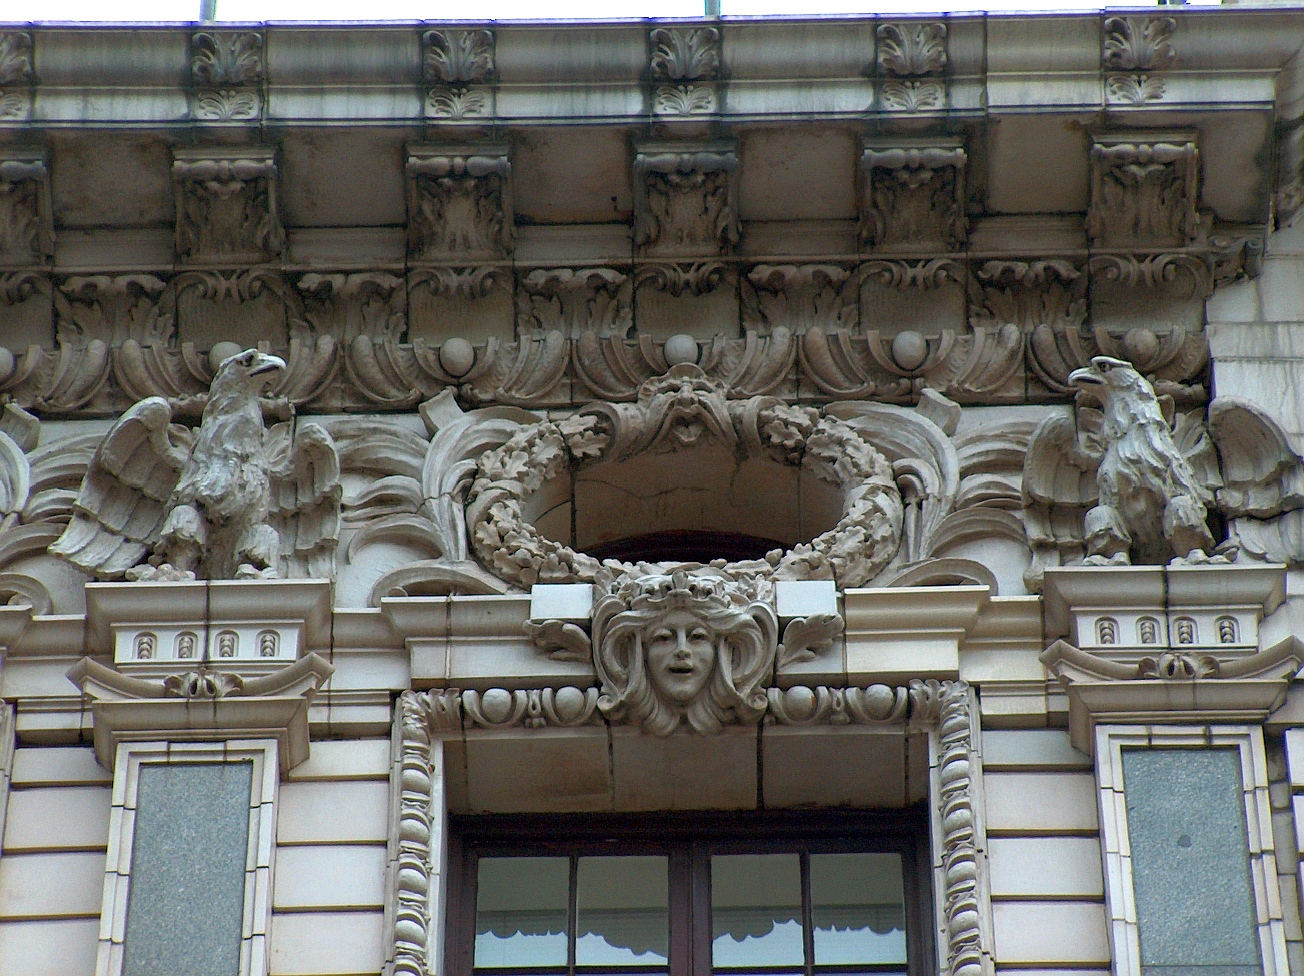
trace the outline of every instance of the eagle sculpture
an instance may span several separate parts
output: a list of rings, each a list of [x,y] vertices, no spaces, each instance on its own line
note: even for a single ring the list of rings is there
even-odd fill
[[[49,551],[99,579],[151,579],[155,580],[273,578],[283,576],[331,576],[339,531],[341,488],[338,456],[330,435],[316,423],[265,425],[260,395],[286,362],[252,348],[222,361],[213,378],[199,427],[194,430],[172,422],[172,407],[164,397],[140,400],[119,418],[95,453],[80,488],[69,525]]]
[[[1064,564],[1144,564],[1226,562],[1235,554],[1235,544],[1218,548],[1209,526],[1210,511],[1221,498],[1225,483],[1219,470],[1219,449],[1199,413],[1186,414],[1173,423],[1171,399],[1158,397],[1149,381],[1126,361],[1099,355],[1086,367],[1075,370],[1067,378],[1079,391],[1076,417],[1056,416],[1044,420],[1031,436],[1025,461],[1022,489],[1025,527],[1034,557],[1024,581],[1037,592],[1045,567]]]

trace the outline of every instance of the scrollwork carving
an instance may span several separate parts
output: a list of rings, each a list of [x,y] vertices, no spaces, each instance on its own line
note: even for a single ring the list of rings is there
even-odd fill
[[[529,329],[557,330],[569,338],[587,332],[624,336],[632,329],[632,281],[628,275],[610,268],[554,268],[533,270],[519,279],[517,297],[519,327]]]
[[[1139,133],[1126,136],[1098,136],[1091,150],[1091,198],[1085,227],[1094,245],[1108,247],[1182,247],[1194,242],[1199,232],[1198,201],[1198,152],[1193,137],[1176,134],[1160,134],[1150,142],[1140,140]]]
[[[925,248],[956,249],[964,242],[966,229],[964,175],[967,158],[964,149],[957,145],[902,144],[866,144],[860,162],[861,192],[860,241],[867,248]]]
[[[286,241],[278,213],[275,149],[248,147],[235,149],[176,149],[172,170],[176,204],[176,248],[179,259],[188,264],[258,264],[278,259]]]
[[[737,204],[738,158],[732,146],[708,144],[699,146],[644,145],[637,151],[633,167],[635,229],[635,245],[639,253],[649,256],[671,257],[724,254],[732,250],[740,238]]]

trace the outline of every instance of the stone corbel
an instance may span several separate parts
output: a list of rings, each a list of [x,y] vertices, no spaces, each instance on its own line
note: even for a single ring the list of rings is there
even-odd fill
[[[161,681],[139,679],[110,668],[87,656],[68,671],[68,677],[91,701],[96,756],[101,764],[112,771],[120,743],[145,741],[194,742],[259,739],[276,739],[282,776],[309,757],[308,712],[314,696],[335,670],[324,658],[312,652],[296,662],[268,675],[246,681],[234,673],[213,670],[202,664],[190,671],[178,670]]]
[[[0,149],[0,267],[21,268],[45,265],[53,254],[54,238],[47,152],[43,150]]]
[[[633,197],[636,251],[647,257],[682,258],[717,256],[731,253],[741,237],[738,210],[739,158],[734,143],[665,143],[647,143],[637,147],[633,167]]]
[[[1224,663],[1211,654],[1201,654],[1196,651],[1166,650],[1134,663],[1124,663],[1082,650],[1064,640],[1056,640],[1040,657],[1050,676],[1061,684],[1068,695],[1070,735],[1075,748],[1090,755],[1094,750],[1096,724],[1201,723],[1262,724],[1271,712],[1284,703],[1292,678],[1304,663],[1304,644],[1292,635],[1265,650]]]
[[[278,212],[278,171],[275,148],[250,146],[246,147],[213,147],[175,150],[172,174],[176,205],[175,247],[179,262],[194,266],[231,266],[260,264],[277,261],[285,248],[285,235]]]
[[[849,589],[842,594],[846,625],[846,676],[850,684],[905,682],[913,678],[949,679],[959,676],[959,647],[978,622],[980,612],[989,601],[991,592],[988,586],[929,586]]]
[[[161,678],[192,667],[249,680],[278,672],[315,649],[328,646],[331,614],[331,584],[325,580],[200,581],[188,582],[145,582],[87,583],[87,645],[94,654],[112,654],[116,670],[135,679]]]
[[[1202,232],[1197,206],[1199,195],[1199,154],[1194,131],[1096,133],[1090,153],[1090,202],[1086,222],[1087,234],[1094,248],[1184,248],[1195,242]]]
[[[965,175],[967,156],[960,139],[903,139],[886,140],[866,139],[863,144],[859,168],[860,206],[860,240],[863,248],[917,251],[955,250],[961,248],[966,238]]]
[[[472,144],[458,145],[426,144],[409,146],[406,166],[408,213],[408,261],[466,263],[504,259],[511,255],[514,238],[514,215],[509,148],[504,144]]]

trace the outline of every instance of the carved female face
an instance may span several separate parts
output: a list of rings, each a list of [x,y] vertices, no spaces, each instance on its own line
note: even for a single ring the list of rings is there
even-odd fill
[[[716,648],[712,631],[697,614],[684,610],[674,610],[659,619],[643,633],[648,675],[652,683],[665,699],[682,704],[690,703],[704,690],[713,672],[716,661]]]

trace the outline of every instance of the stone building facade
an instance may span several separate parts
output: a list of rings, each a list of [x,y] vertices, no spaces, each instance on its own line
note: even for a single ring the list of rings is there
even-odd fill
[[[1304,230],[1304,12],[1278,8],[1160,9],[1100,14],[489,25],[0,27],[0,972],[8,976],[541,976],[878,973],[1304,976],[1298,795],[1304,795],[1304,594]]]

